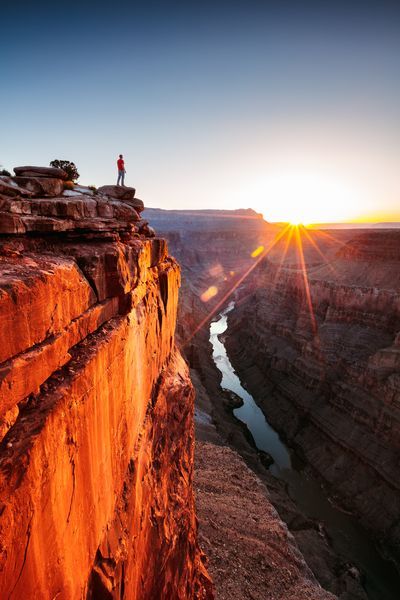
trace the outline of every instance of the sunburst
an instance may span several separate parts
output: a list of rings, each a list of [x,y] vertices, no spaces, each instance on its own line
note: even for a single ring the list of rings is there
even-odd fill
[[[303,246],[303,238],[309,242],[321,258],[324,264],[335,273],[335,269],[306,227],[301,224],[297,225],[289,223],[279,231],[276,234],[266,247],[260,245],[250,254],[255,260],[246,270],[231,286],[223,295],[197,326],[186,341],[186,344],[201,330],[229,299],[235,291],[243,282],[277,245],[281,240],[283,243],[283,247],[273,282],[274,288],[278,281],[283,268],[290,244],[294,241],[296,250],[307,309],[310,319],[311,329],[315,339],[318,339],[318,326],[313,306],[312,297],[309,280],[309,269],[308,269]],[[340,241],[324,232],[323,236],[332,240],[338,242]]]

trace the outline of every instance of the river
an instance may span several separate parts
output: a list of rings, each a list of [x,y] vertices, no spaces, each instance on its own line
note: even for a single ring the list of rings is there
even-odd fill
[[[258,449],[268,453],[274,461],[269,470],[276,477],[285,481],[291,498],[307,516],[322,523],[331,540],[335,552],[347,562],[354,564],[363,575],[364,588],[370,600],[398,600],[400,596],[400,578],[393,564],[382,557],[363,528],[357,523],[356,519],[333,505],[322,486],[308,475],[294,466],[293,453],[283,442],[276,431],[270,426],[265,416],[252,397],[242,385],[230,362],[224,345],[219,336],[227,330],[227,314],[234,309],[234,302],[231,302],[210,325],[210,339],[213,349],[213,359],[222,376],[221,387],[233,392],[243,400],[243,405],[233,411],[236,418],[246,424]]]

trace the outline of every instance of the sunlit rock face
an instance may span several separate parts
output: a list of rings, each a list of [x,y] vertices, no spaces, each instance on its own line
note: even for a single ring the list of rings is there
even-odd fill
[[[0,598],[57,598],[123,598],[137,600],[160,598],[212,598],[212,590],[198,547],[192,485],[193,459],[193,390],[184,361],[175,347],[174,338],[180,274],[176,261],[169,256],[165,240],[146,237],[124,214],[132,215],[129,204],[80,190],[78,199],[43,200],[39,214],[29,221],[34,235],[25,235],[27,219],[22,217],[24,231],[0,231],[0,418],[1,428],[0,467]],[[5,195],[2,199],[2,217],[8,224],[26,198]],[[79,219],[64,213],[65,201],[93,212],[81,228]],[[54,219],[65,234],[54,233],[54,225],[43,228],[43,219]],[[37,205],[29,198],[26,211]],[[46,214],[46,207],[57,212],[51,217]]]
[[[378,536],[399,559],[400,481],[398,475],[400,451],[400,349],[399,342],[400,320],[400,232],[368,232],[344,244],[333,259],[313,266],[305,273],[298,269],[281,268],[265,260],[242,289],[242,301],[237,303],[237,310],[230,315],[227,344],[233,364],[268,416],[271,423],[302,451],[306,461],[332,488],[344,504],[362,518],[364,524]]]

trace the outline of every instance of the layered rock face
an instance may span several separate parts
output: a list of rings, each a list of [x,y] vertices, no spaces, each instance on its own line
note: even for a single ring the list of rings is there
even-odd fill
[[[3,234],[75,232],[110,231],[135,232],[148,223],[140,220],[139,212],[144,208],[142,200],[134,198],[135,190],[131,188],[119,188],[119,186],[105,186],[96,192],[88,188],[71,185],[72,189],[64,189],[64,183],[62,178],[65,174],[61,169],[49,168],[50,176],[39,174],[27,169],[34,169],[26,166],[22,172],[24,176],[10,177],[0,177],[0,227]],[[54,171],[60,171],[59,178],[54,177]]]
[[[372,530],[390,551],[399,558],[400,481],[398,475],[400,451],[400,264],[399,260],[400,232],[368,232],[343,245],[333,260],[307,270],[308,286],[304,273],[297,269],[280,268],[265,261],[247,284],[243,295],[229,321],[227,344],[233,364],[259,402],[273,426],[283,433],[290,442],[302,451],[306,462],[327,482],[345,505],[361,517],[365,526]]]
[[[33,197],[51,184],[30,185],[14,179],[6,184],[18,193],[0,191],[0,397],[1,427],[0,466],[0,596],[4,598],[90,598],[103,599],[212,598],[211,586],[198,549],[192,485],[193,459],[193,390],[185,363],[173,344],[180,277],[178,264],[168,256],[166,243],[149,232],[133,206],[134,197],[119,199],[80,188],[77,196]],[[25,177],[37,178],[38,172],[33,172]]]

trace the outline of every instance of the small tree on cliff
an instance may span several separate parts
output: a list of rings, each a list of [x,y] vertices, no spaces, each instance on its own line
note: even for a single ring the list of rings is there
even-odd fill
[[[11,173],[2,167],[4,166],[0,164],[0,176],[11,176]]]
[[[64,160],[59,160],[57,159],[50,162],[50,166],[62,169],[66,172],[70,181],[76,181],[79,177],[79,173],[75,164],[72,162]]]

